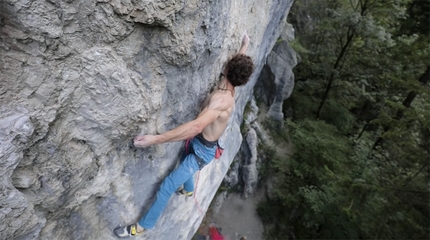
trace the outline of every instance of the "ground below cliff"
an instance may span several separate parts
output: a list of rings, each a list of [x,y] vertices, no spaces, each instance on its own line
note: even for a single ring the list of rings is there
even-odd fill
[[[247,240],[259,240],[263,239],[263,235],[264,227],[256,211],[258,203],[265,197],[265,189],[259,189],[254,195],[249,197],[246,199],[242,198],[240,194],[236,193],[231,193],[223,202],[222,206],[215,212],[213,208],[208,211],[205,218],[200,227],[194,239],[196,240],[205,239],[201,237],[208,235],[209,223],[215,223],[217,227],[221,229],[221,233],[225,238],[225,240],[238,240],[242,237],[246,237]]]
[[[254,195],[246,199],[237,194],[231,194],[224,202],[218,213],[212,216],[213,221],[217,223],[222,229],[222,233],[226,238],[226,240],[239,240],[241,237],[246,236],[248,240],[252,240],[263,239],[263,232],[264,230],[263,225],[256,211],[258,203],[265,197],[264,189],[259,189]]]

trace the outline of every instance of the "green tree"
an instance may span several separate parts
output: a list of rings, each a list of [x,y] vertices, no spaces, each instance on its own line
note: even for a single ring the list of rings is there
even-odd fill
[[[278,239],[289,238],[303,238],[338,239],[342,238],[383,239],[429,239],[429,172],[430,98],[428,85],[429,71],[429,33],[428,29],[429,1],[406,0],[390,1],[362,0],[321,0],[317,9],[310,9],[307,24],[301,24],[300,18],[290,22],[300,25],[298,43],[302,61],[296,69],[296,88],[292,96],[295,118],[287,122],[294,149],[294,155],[289,158],[274,158],[268,163],[267,174],[271,176],[274,195],[268,202],[260,205],[259,211],[265,222],[274,226],[268,232],[268,238]],[[292,16],[302,16],[306,1],[297,1],[292,10]]]

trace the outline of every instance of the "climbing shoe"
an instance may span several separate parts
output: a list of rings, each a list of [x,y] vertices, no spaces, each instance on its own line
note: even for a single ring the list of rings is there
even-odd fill
[[[183,188],[178,189],[175,193],[178,195],[184,195],[188,197],[191,197],[193,194],[193,192],[188,192]]]
[[[137,225],[136,223],[134,224],[123,227],[116,227],[118,228],[114,229],[114,233],[117,237],[121,238],[132,237],[141,235],[144,231],[138,232],[137,229]]]

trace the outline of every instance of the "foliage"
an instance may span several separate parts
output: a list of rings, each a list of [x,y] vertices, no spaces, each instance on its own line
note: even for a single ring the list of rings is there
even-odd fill
[[[243,117],[242,122],[240,128],[241,134],[244,135],[248,132],[249,128],[247,124],[246,125],[245,120],[251,113],[252,115],[251,101],[248,101],[246,105],[245,106],[243,113]]]
[[[309,53],[309,52],[305,47],[301,45],[300,41],[297,39],[293,39],[289,44],[294,50],[296,52],[299,54],[302,54]]]
[[[296,87],[292,97],[295,118],[286,122],[290,136],[283,136],[277,141],[291,140],[294,146],[294,155],[289,158],[274,157],[266,166],[267,180],[271,185],[273,196],[266,202],[261,203],[258,210],[267,227],[267,239],[297,238],[302,239],[429,239],[430,212],[429,191],[430,98],[428,85],[429,75],[429,38],[428,17],[430,1],[412,0],[379,1],[369,0],[326,0],[314,1],[302,0],[294,3],[291,15],[297,18],[289,20],[299,29],[299,38],[295,44],[300,52],[302,60],[295,70]],[[280,135],[283,131],[273,131],[271,135]]]
[[[263,123],[262,123],[264,127],[268,130],[269,130],[270,134],[272,137],[275,144],[278,144],[284,142],[288,142],[288,135],[287,131],[284,130],[286,129],[281,129],[281,127],[278,121],[275,121],[271,119],[264,119]]]
[[[274,172],[270,175],[277,179],[278,184],[276,190],[276,202],[282,203],[282,208],[272,202],[266,206],[264,205],[260,206],[259,211],[264,217],[264,212],[278,213],[274,219],[285,224],[286,222],[296,230],[308,233],[305,235],[301,235],[300,238],[317,238],[318,234],[314,231],[319,228],[321,223],[324,219],[324,213],[335,207],[339,204],[338,199],[334,199],[332,195],[335,187],[332,183],[346,184],[346,182],[351,182],[351,179],[339,179],[337,173],[344,170],[348,165],[346,156],[349,154],[349,147],[346,141],[338,141],[338,137],[342,137],[336,128],[322,121],[305,120],[299,123],[288,122],[291,137],[295,147],[296,154],[290,159],[277,158],[270,162],[270,168]],[[269,234],[268,238],[275,238],[284,234],[289,234],[290,229],[283,229],[278,226]],[[294,214],[300,217],[301,221],[289,221],[293,219],[289,213],[294,210]],[[265,216],[266,223],[271,223],[267,216]],[[344,238],[348,236],[340,234],[338,238]]]

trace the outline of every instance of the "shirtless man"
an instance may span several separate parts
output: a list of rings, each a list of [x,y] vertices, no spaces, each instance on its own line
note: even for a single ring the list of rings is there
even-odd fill
[[[219,84],[218,88],[210,94],[203,104],[202,111],[195,120],[186,123],[174,129],[159,135],[141,135],[134,138],[134,146],[142,148],[163,143],[191,139],[189,143],[192,150],[183,160],[178,168],[171,173],[162,183],[158,192],[156,199],[147,212],[137,223],[122,227],[115,228],[114,233],[119,237],[125,237],[136,236],[153,227],[164,209],[170,197],[175,191],[179,194],[191,196],[194,190],[194,183],[193,176],[195,172],[202,168],[214,158],[218,140],[226,128],[235,103],[234,99],[235,87],[246,84],[254,69],[253,61],[250,57],[245,55],[249,42],[249,37],[245,34],[238,54],[228,61],[222,75],[222,79]],[[177,189],[183,184],[183,189]]]

